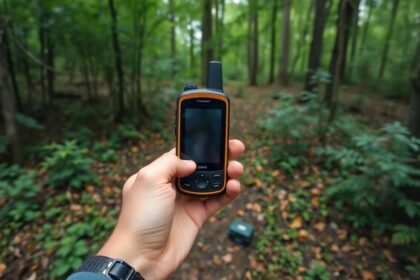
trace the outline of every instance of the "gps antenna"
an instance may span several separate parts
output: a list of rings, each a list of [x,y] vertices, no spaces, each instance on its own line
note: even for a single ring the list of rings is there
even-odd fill
[[[210,61],[208,65],[208,67],[207,88],[210,89],[218,91],[223,92],[223,88],[222,67],[222,63],[218,61]]]

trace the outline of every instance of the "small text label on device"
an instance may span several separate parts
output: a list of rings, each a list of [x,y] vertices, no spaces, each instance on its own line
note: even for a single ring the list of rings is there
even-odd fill
[[[196,167],[200,170],[209,168],[207,166],[203,165],[199,165]]]

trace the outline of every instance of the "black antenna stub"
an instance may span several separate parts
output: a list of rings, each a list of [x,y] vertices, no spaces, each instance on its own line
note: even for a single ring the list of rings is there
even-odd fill
[[[209,61],[208,66],[207,87],[209,89],[210,89],[218,91],[223,92],[223,88],[222,67],[222,63],[219,61]]]

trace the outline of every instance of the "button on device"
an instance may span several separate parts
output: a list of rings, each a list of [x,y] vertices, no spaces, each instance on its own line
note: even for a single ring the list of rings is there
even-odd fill
[[[217,174],[213,174],[213,178],[216,179],[220,179],[221,178],[221,174],[219,173],[215,173]]]
[[[213,188],[220,188],[221,187],[221,183],[219,182],[214,182],[212,185]]]
[[[208,187],[208,183],[205,181],[198,181],[196,185],[197,188],[202,190],[207,188]]]
[[[188,182],[184,182],[182,185],[184,186],[182,187],[189,188],[191,187],[191,184]]]
[[[201,179],[206,179],[206,175],[202,173],[199,173],[198,178]]]

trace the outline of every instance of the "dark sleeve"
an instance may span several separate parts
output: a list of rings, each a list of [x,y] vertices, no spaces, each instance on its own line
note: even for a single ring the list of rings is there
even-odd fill
[[[105,275],[97,274],[99,273],[87,272],[76,272],[68,277],[67,280],[108,280],[108,279]]]

